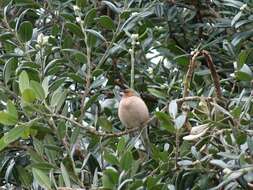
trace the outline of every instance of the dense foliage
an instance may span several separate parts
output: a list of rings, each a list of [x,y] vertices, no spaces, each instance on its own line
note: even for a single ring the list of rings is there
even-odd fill
[[[0,184],[6,188],[43,189],[85,188],[90,189],[157,189],[183,190],[188,189],[253,189],[253,108],[252,104],[253,58],[253,3],[249,0],[107,0],[102,1],[76,0],[1,0],[0,6]],[[152,146],[152,154],[149,158],[138,144],[136,138],[131,138],[118,119],[117,108],[120,99],[119,88],[132,87],[137,91],[148,105],[152,119],[149,124],[149,135]]]

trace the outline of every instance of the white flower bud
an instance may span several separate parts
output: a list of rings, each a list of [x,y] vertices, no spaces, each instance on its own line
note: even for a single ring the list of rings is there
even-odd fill
[[[81,18],[80,17],[76,17],[77,24],[78,23],[82,22],[81,21]]]
[[[131,37],[132,40],[135,41],[139,38],[139,35],[137,34],[132,34]]]
[[[127,51],[131,54],[133,53],[133,50],[131,48]]]
[[[49,37],[50,36],[44,36],[44,34],[42,33],[40,33],[37,38],[37,43],[42,46],[48,43]]]
[[[135,16],[139,14],[140,13],[136,12],[134,12],[130,15]]]
[[[247,8],[247,4],[243,4],[240,8],[241,11],[245,10]]]
[[[74,5],[73,8],[75,12],[80,12],[80,8],[78,6]]]
[[[149,67],[147,70],[149,74],[153,74],[153,68]]]
[[[237,70],[238,66],[237,62],[235,61],[234,60],[233,65],[235,70]]]
[[[42,44],[43,38],[44,37],[43,33],[40,33],[37,37],[37,42],[38,44]]]
[[[226,174],[229,174],[233,171],[228,168],[226,168],[222,171]]]

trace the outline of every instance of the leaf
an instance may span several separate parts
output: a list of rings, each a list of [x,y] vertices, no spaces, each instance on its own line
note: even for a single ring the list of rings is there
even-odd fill
[[[18,126],[12,129],[7,133],[0,139],[0,151],[4,149],[6,147],[11,143],[13,142],[22,136],[25,131],[26,131],[27,127],[25,126]]]
[[[33,28],[32,23],[28,21],[24,21],[23,24],[22,22],[18,30],[18,35],[19,39],[23,42],[25,42],[29,41],[32,37],[33,32]]]
[[[219,105],[215,103],[211,102],[211,103],[216,109],[225,114],[232,118],[234,117],[225,109]]]
[[[42,80],[42,85],[45,95],[45,99],[49,93],[48,89],[49,91],[49,77],[45,77],[43,81]]]
[[[84,19],[84,26],[88,26],[89,25],[93,22],[95,17],[96,17],[96,9],[92,8],[94,9],[89,10]]]
[[[65,27],[71,32],[77,36],[81,38],[85,37],[84,36],[80,27],[81,26],[76,25],[78,24],[68,22],[68,23],[65,24]]]
[[[224,169],[226,168],[230,168],[230,166],[223,161],[221,160],[214,159],[210,161],[210,163]]]
[[[93,35],[94,36],[95,36],[105,42],[107,42],[103,35],[96,31],[92,29],[85,29],[85,32],[87,32]]]
[[[181,166],[189,166],[193,164],[194,163],[190,160],[181,160],[183,161],[178,161],[178,165]]]
[[[243,14],[241,11],[237,13],[234,17],[231,22],[231,26],[235,26],[234,25],[240,18]]]
[[[117,158],[117,156],[110,152],[106,150],[104,152],[104,159],[109,163],[113,165],[117,165],[116,166],[120,163],[119,162]]]
[[[63,177],[64,182],[66,187],[71,187],[71,183],[70,180],[69,175],[66,168],[62,162],[61,165],[61,173]]]
[[[233,40],[232,39],[231,43],[233,46],[237,46],[241,41],[246,39],[252,36],[253,32],[253,30],[249,30],[249,31],[237,33],[235,34]]]
[[[50,102],[51,104],[51,106],[55,107],[55,110],[56,112],[59,111],[59,110],[62,106],[65,101],[68,91],[64,89],[64,90],[60,88],[58,88],[53,94]]]
[[[148,91],[153,95],[159,98],[166,99],[166,94],[165,94],[162,92],[156,89],[150,88],[148,88]]]
[[[34,178],[39,185],[49,190],[51,190],[51,183],[49,177],[42,171],[38,169],[32,168],[32,171]]]
[[[97,88],[103,85],[107,85],[106,84],[108,80],[109,79],[105,78],[103,74],[99,76],[98,76],[91,85],[90,88],[93,89]]]
[[[177,102],[174,100],[172,100],[169,105],[169,112],[171,117],[175,119],[178,112]]]
[[[8,84],[9,80],[10,82],[11,77],[14,73],[14,72],[16,69],[18,62],[17,58],[13,57],[9,59],[6,63],[3,70],[3,75],[5,84]]]
[[[13,116],[17,121],[18,118],[18,113],[15,106],[12,101],[8,100],[7,103],[7,112]]]
[[[36,98],[35,92],[32,90],[34,89],[28,88],[24,90],[22,94],[22,100],[26,102],[32,103]]]
[[[175,125],[176,129],[180,129],[184,124],[186,120],[186,115],[183,114],[179,116],[175,119]]]
[[[36,81],[32,81],[34,80],[30,81],[30,86],[33,90],[35,94],[38,99],[43,100],[45,97],[45,93],[43,88],[41,84]]]
[[[124,137],[121,137],[119,141],[118,140],[117,151],[120,155],[121,154],[124,152],[126,145],[126,141]]]
[[[44,172],[50,172],[50,170],[55,169],[57,169],[57,167],[52,164],[51,164],[47,162],[42,161],[40,162],[29,165],[33,168],[38,169]]]
[[[76,5],[82,9],[83,7],[84,9],[87,3],[87,0],[76,0]]]
[[[106,131],[108,132],[112,131],[112,124],[111,123],[107,118],[103,117],[99,117],[98,122],[101,127]]]
[[[247,140],[247,142],[251,156],[253,156],[253,138],[252,137],[248,137]]]
[[[121,9],[115,6],[112,2],[104,0],[102,2],[102,4],[107,5],[110,9],[116,13],[120,13],[121,11]]]
[[[253,73],[250,68],[247,64],[244,64],[240,70],[241,71],[237,71],[236,74],[237,79],[244,81],[249,81],[253,79]]]
[[[19,76],[19,87],[21,94],[22,94],[24,90],[29,88],[30,87],[29,84],[29,77],[26,71],[22,71],[20,75]]]
[[[102,177],[103,189],[113,189],[118,182],[118,180],[119,176],[117,172],[114,168],[110,167],[111,168],[107,168],[103,173]]]
[[[4,125],[15,125],[17,122],[17,118],[12,115],[12,114],[2,111],[0,111],[0,123]]]
[[[134,162],[132,154],[130,151],[126,151],[124,155],[123,154],[120,160],[120,165],[122,169],[126,171],[130,170],[132,165],[133,165],[133,160]]]
[[[156,112],[155,114],[157,118],[158,118],[161,123],[161,127],[164,128],[170,132],[175,132],[175,128],[173,126],[171,119],[166,113],[162,112]]]
[[[101,26],[107,29],[111,30],[115,30],[115,26],[112,19],[108,16],[101,16],[96,20],[98,20]]]
[[[203,136],[204,134],[205,136],[205,134],[208,130],[208,128],[204,128],[202,130],[201,128],[201,132],[200,130],[199,132],[194,134],[194,132],[192,135],[192,133],[189,135],[183,137],[184,140],[189,140],[187,141],[195,140]]]

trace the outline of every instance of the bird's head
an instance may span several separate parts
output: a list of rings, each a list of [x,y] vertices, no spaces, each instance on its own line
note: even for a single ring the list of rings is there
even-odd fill
[[[132,89],[124,89],[122,95],[123,93],[123,97],[127,97],[136,96],[136,92]]]

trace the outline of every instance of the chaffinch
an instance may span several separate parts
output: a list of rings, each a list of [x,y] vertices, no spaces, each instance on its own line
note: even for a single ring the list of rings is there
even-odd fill
[[[130,89],[126,89],[123,91],[123,95],[119,104],[118,113],[119,118],[123,125],[128,129],[134,128],[136,127],[140,127],[141,135],[141,139],[144,146],[149,156],[150,156],[151,152],[151,149],[147,131],[147,128],[143,126],[145,123],[149,118],[149,112],[147,107],[144,101],[136,94],[134,90]]]

